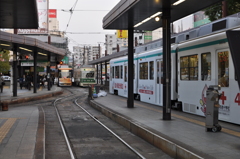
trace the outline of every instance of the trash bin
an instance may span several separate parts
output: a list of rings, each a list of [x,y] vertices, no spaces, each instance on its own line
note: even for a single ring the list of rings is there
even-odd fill
[[[4,102],[3,104],[2,102],[2,111],[8,111],[8,103]]]
[[[207,88],[206,110],[206,131],[210,131],[214,132],[221,131],[221,127],[218,123],[219,105],[219,99],[221,96],[221,94],[217,91],[221,89],[220,86],[216,85],[210,85],[208,89]]]

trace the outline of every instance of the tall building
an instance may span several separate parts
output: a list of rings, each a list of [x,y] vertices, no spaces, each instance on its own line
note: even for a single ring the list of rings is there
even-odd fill
[[[106,35],[105,36],[105,49],[106,55],[108,55],[112,54],[113,50],[116,50],[117,48],[117,39],[115,34],[108,34]]]
[[[83,65],[87,65],[88,63],[88,61],[97,60],[95,59],[99,58],[99,52],[101,55],[101,47],[99,46],[73,46],[73,53],[71,55],[73,56],[73,60],[72,62],[74,63],[74,67],[77,68],[78,68]]]

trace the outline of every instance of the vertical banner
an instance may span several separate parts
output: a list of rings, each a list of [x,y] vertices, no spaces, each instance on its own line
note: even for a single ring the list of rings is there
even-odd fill
[[[117,30],[117,38],[128,38],[128,30]]]
[[[38,9],[39,23],[39,28],[42,28],[47,30],[47,28],[48,24],[47,26],[48,20],[47,22],[48,16],[48,0],[37,0]]]

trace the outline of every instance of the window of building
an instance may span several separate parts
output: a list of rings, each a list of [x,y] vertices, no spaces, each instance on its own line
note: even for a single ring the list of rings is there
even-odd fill
[[[192,55],[190,56],[180,57],[180,79],[183,80],[198,80],[198,55]]]
[[[140,79],[148,79],[148,62],[143,62],[145,63],[140,63]]]

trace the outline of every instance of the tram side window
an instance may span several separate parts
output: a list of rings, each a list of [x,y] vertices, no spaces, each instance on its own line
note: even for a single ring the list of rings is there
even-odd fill
[[[119,66],[115,66],[115,78],[118,79],[119,77],[119,73],[120,69]]]
[[[114,67],[111,67],[110,77],[111,79],[114,78]]]
[[[163,76],[162,72],[163,68],[162,64],[158,59],[157,64],[157,84],[159,84],[161,78],[161,84],[162,82],[162,77],[163,79],[162,75]],[[161,68],[160,66],[161,63]]]
[[[198,55],[192,55],[190,56],[180,57],[180,79],[183,80],[198,80]]]
[[[145,63],[140,63],[140,79],[148,79],[148,62],[143,62]]]
[[[201,56],[201,80],[204,81],[210,81],[211,79],[211,71],[212,73],[211,68],[211,53],[203,53]]]
[[[135,79],[135,63],[134,66],[134,72],[133,79]]]
[[[127,82],[127,66],[124,66],[124,82]]]
[[[218,52],[218,85],[220,85],[222,87],[229,87],[229,53],[228,51],[224,51],[222,52]]]
[[[123,79],[123,66],[120,66],[120,79]]]
[[[152,80],[154,79],[154,62],[152,61],[148,64],[150,64],[149,67],[149,73],[150,71],[149,75],[149,79]]]

